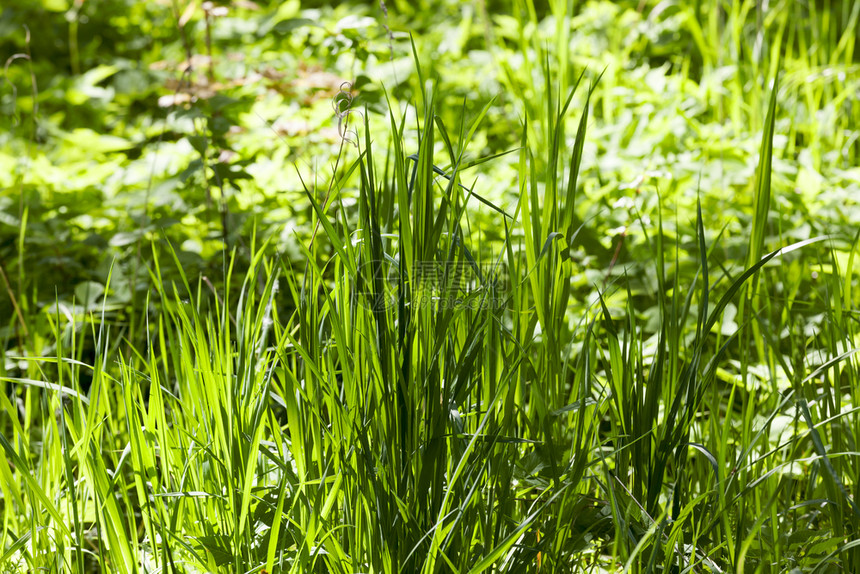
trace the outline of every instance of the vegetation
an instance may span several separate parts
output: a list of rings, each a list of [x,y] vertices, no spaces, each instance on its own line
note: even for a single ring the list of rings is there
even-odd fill
[[[707,2],[486,0],[359,3],[26,0],[0,12],[0,47],[6,61],[0,98],[0,373],[0,572],[657,572],[819,573],[860,571],[860,382],[857,269],[860,209],[860,3],[844,0]]]

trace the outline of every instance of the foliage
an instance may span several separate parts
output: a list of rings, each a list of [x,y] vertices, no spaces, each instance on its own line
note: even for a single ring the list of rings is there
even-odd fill
[[[232,3],[31,0],[3,10],[0,160],[0,448],[0,571],[361,572],[825,572],[860,569],[857,440],[860,433],[855,274],[860,176],[860,53],[856,43],[860,4],[852,2],[549,2],[514,2]]]

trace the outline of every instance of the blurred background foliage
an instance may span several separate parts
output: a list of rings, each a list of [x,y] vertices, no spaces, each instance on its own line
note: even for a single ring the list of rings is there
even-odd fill
[[[246,263],[252,237],[277,236],[271,247],[299,265],[304,258],[298,244],[311,239],[313,219],[302,181],[323,198],[334,169],[342,171],[356,155],[352,131],[366,113],[372,126],[386,126],[388,103],[403,110],[421,100],[410,42],[414,41],[425,78],[434,78],[440,97],[439,113],[449,126],[474,116],[494,97],[487,120],[473,139],[468,154],[474,159],[516,149],[524,116],[537,117],[546,97],[540,62],[551,61],[557,93],[566,93],[581,73],[596,86],[583,165],[583,195],[577,211],[587,224],[579,288],[590,292],[595,282],[647,259],[646,228],[656,215],[658,193],[677,212],[665,226],[693,248],[693,207],[700,192],[708,229],[722,229],[722,260],[744,252],[753,203],[753,176],[771,78],[782,69],[773,178],[775,203],[769,245],[828,232],[850,239],[858,222],[860,83],[856,2],[606,1],[345,2],[23,0],[5,5],[0,17],[0,53],[6,59],[0,89],[0,311],[0,338],[6,347],[20,341],[24,320],[63,303],[70,309],[104,308],[127,333],[134,333],[148,292],[152,245],[170,241],[188,273],[219,289],[230,250]],[[512,206],[516,188],[516,153],[475,168],[485,197],[501,206]],[[479,204],[471,212],[472,221],[488,239],[502,236],[497,214]],[[336,209],[355,215],[354,190],[347,185]],[[541,141],[541,125],[530,123],[529,141]],[[93,285],[100,285],[99,297],[79,295]],[[581,106],[584,89],[573,102]]]

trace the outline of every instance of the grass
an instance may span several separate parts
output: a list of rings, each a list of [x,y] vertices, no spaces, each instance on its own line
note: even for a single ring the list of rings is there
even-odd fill
[[[415,61],[413,102],[385,91],[385,114],[338,114],[342,135],[331,176],[295,176],[307,208],[292,258],[274,236],[256,231],[217,253],[218,280],[189,271],[188,254],[166,233],[139,237],[135,255],[114,263],[101,282],[39,309],[33,269],[22,262],[31,225],[24,208],[15,240],[18,263],[2,276],[13,309],[4,334],[0,402],[0,571],[105,572],[763,572],[860,571],[857,443],[860,427],[856,348],[856,205],[824,197],[802,211],[786,187],[815,180],[824,196],[857,157],[857,107],[848,94],[858,81],[854,38],[859,10],[847,1],[827,11],[812,3],[803,14],[817,23],[804,28],[792,10],[758,11],[756,2],[694,4],[659,16],[657,8],[595,4],[576,13],[557,1],[545,13],[531,2],[513,3],[526,24],[513,29],[504,17],[470,25],[499,66],[500,99],[447,105],[463,88],[438,70],[446,62],[423,57],[420,37],[409,46]],[[641,167],[673,169],[668,153],[681,154],[658,113],[639,110],[636,119],[655,123],[649,133],[628,129],[625,98],[651,98],[629,93],[627,62],[646,52],[668,60],[662,76],[694,95],[677,105],[702,149],[696,186],[680,164],[674,182],[638,180],[625,214],[606,212],[632,162],[602,171],[600,156],[611,144],[620,158],[638,134],[658,142]],[[585,72],[564,48],[574,42],[565,17],[584,27],[600,25],[601,11],[653,27],[626,45],[624,29],[609,27],[607,60]],[[513,105],[521,121],[499,139],[509,148],[476,156],[503,107]],[[134,261],[144,287],[130,311],[110,301]],[[736,150],[756,139],[755,170],[731,168]],[[514,175],[511,194],[492,189],[508,172]],[[647,40],[662,27],[676,35],[664,44]],[[734,71],[721,85],[714,78],[729,65]]]

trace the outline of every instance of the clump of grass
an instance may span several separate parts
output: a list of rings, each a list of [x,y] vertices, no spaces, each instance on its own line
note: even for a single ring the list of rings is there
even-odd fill
[[[488,158],[470,159],[466,149],[493,104],[451,130],[437,112],[438,93],[417,68],[424,108],[413,135],[395,103],[390,103],[388,146],[376,144],[366,117],[357,159],[332,181],[324,197],[305,189],[319,234],[304,246],[304,268],[267,255],[268,243],[250,245],[251,264],[238,289],[208,300],[203,279],[188,278],[172,246],[155,246],[149,274],[154,287],[142,312],[144,345],[124,345],[101,313],[85,316],[85,334],[79,334],[77,313],[44,315],[54,344],[52,355],[11,357],[25,363],[26,376],[0,376],[14,391],[0,394],[2,431],[0,564],[12,571],[235,572],[589,572],[824,571],[859,568],[856,445],[860,405],[856,378],[852,289],[854,240],[844,270],[835,245],[844,237],[810,238],[767,253],[772,224],[771,168],[779,91],[774,81],[765,118],[755,187],[756,199],[747,257],[733,261],[716,258],[722,236],[707,232],[701,203],[690,228],[695,257],[664,229],[662,198],[655,227],[643,225],[652,260],[625,269],[644,270],[656,304],[648,315],[638,305],[626,273],[611,274],[587,292],[574,286],[580,263],[572,255],[586,231],[578,212],[582,157],[595,88],[552,75],[547,54],[539,98],[523,106],[515,206],[498,205],[487,199],[468,171]],[[489,209],[502,238],[494,243],[469,217],[478,203]],[[97,361],[84,365],[79,350],[91,338]],[[236,273],[236,250],[224,262],[225,286]],[[354,185],[357,210],[340,209]],[[295,303],[285,315],[277,301],[285,296]],[[164,279],[167,265],[178,272],[178,282]],[[808,278],[814,269],[820,278],[811,293]],[[418,150],[406,148],[412,134]]]

